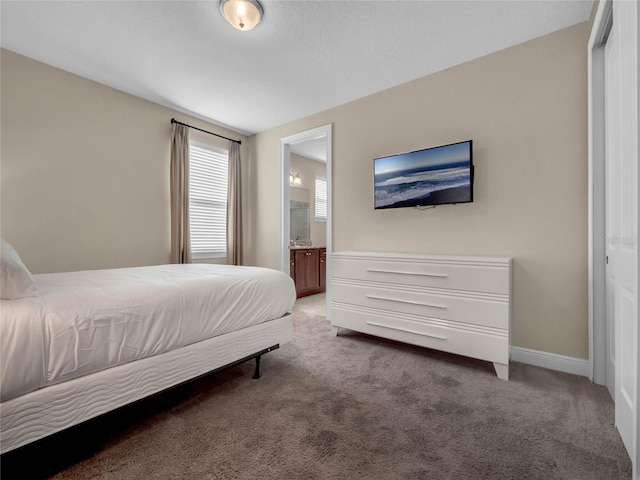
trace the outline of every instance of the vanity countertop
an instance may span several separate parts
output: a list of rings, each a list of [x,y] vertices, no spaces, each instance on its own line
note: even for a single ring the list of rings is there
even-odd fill
[[[290,251],[291,250],[304,249],[316,249],[325,248],[325,246],[317,246],[313,245],[315,246],[289,246]]]

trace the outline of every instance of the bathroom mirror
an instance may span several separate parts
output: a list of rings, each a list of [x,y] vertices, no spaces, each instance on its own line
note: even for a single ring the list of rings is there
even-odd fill
[[[310,207],[308,202],[292,200],[290,202],[290,242],[308,242],[310,239]]]

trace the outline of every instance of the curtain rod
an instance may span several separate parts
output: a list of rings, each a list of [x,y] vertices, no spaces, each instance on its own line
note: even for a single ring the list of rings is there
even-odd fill
[[[171,124],[177,124],[203,132],[212,135],[225,139],[238,144],[241,145],[241,141],[229,138],[209,131],[201,129],[197,127],[175,120],[175,118],[171,118]]]

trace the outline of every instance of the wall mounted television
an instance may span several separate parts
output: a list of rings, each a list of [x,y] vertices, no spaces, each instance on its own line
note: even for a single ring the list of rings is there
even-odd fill
[[[374,197],[375,209],[381,209],[405,207],[434,206],[444,204],[468,203],[473,201],[473,179],[472,140],[399,154],[374,159]]]

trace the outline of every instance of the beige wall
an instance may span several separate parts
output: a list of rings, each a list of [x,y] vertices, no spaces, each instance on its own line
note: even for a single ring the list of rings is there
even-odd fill
[[[307,200],[310,205],[310,238],[313,246],[326,246],[326,222],[319,222],[315,221],[315,179],[317,175],[326,179],[326,165],[320,162],[292,153],[290,159],[291,172],[295,174],[300,173],[300,177],[302,182],[301,187],[291,187],[291,199],[295,200],[295,191],[301,188],[308,190],[309,195]]]
[[[174,116],[188,123],[242,140],[243,165],[246,263],[279,268],[280,234],[280,189],[279,138],[329,123],[333,124],[333,251],[350,249],[483,255],[514,256],[513,345],[582,358],[587,358],[587,238],[586,45],[590,25],[584,23],[248,138],[4,50],[1,59],[2,129],[1,162],[1,234],[14,244],[34,273],[164,263],[169,259],[169,202],[168,189],[170,118]],[[475,203],[419,211],[413,209],[373,210],[372,158],[473,138],[476,170]],[[215,137],[194,133],[192,139],[224,147]]]
[[[364,250],[514,256],[513,299],[513,345],[580,358],[588,357],[587,278],[587,44],[590,24],[584,23],[256,135],[251,145],[256,188],[251,207],[254,220],[250,227],[261,240],[250,247],[250,263],[279,268],[279,138],[326,124],[333,124],[333,250]],[[429,210],[402,209],[374,211],[372,158],[469,139],[474,140],[475,185],[474,204],[440,206]]]
[[[18,251],[29,268],[36,273],[169,263],[170,245],[169,160],[172,117],[211,131],[243,141],[243,157],[246,149],[246,137],[8,51],[1,50],[1,71],[1,233]],[[228,148],[227,141],[191,130],[192,140]]]

